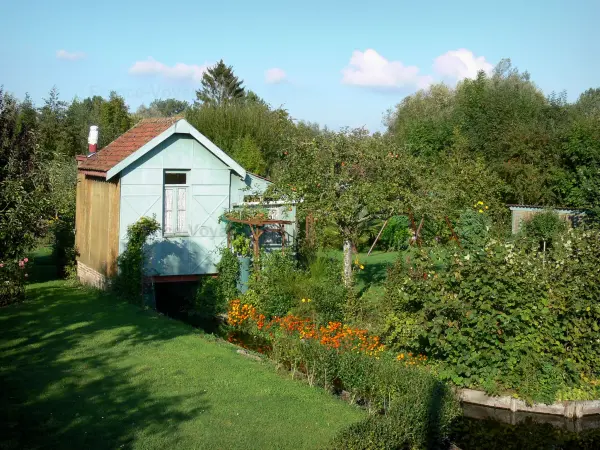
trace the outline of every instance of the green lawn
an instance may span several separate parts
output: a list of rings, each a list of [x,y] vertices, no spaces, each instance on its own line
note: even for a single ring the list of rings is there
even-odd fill
[[[234,346],[198,332],[188,326],[118,301],[105,294],[85,289],[69,287],[63,281],[48,281],[28,286],[28,299],[25,303],[0,309],[0,448],[220,448],[319,448],[327,444],[337,431],[362,417],[364,413],[325,392],[276,373],[271,364],[254,361],[237,354]]]
[[[379,285],[385,280],[387,272],[387,268],[395,263],[395,262],[401,254],[400,252],[395,252],[373,251],[370,256],[367,256],[367,252],[361,253],[357,255],[353,255],[353,264],[358,255],[359,263],[363,265],[364,269],[357,271],[355,280],[356,288],[361,291],[372,285]],[[341,250],[330,250],[325,253],[326,255],[337,259],[342,260],[343,254]]]

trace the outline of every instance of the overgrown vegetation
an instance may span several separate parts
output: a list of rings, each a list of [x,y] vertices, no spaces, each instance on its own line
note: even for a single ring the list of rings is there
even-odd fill
[[[538,243],[532,248],[527,240],[513,242],[490,240],[481,249],[447,252],[442,262],[434,260],[426,250],[415,250],[407,260],[400,260],[389,274],[386,301],[391,309],[387,322],[386,342],[394,349],[424,353],[439,364],[439,375],[459,386],[482,387],[494,394],[513,390],[526,399],[550,403],[560,398],[567,399],[577,387],[580,396],[594,398],[600,395],[597,383],[600,354],[595,343],[599,331],[600,233],[595,230],[577,230],[561,235],[546,253],[538,253]]]
[[[317,322],[326,324],[330,321],[340,321],[344,315],[347,295],[347,291],[342,282],[341,273],[341,266],[339,262],[325,257],[318,258],[307,268],[300,267],[291,254],[278,252],[273,252],[261,255],[259,270],[254,271],[251,276],[248,290],[243,297],[244,301],[255,306],[268,317],[283,316],[292,310],[313,317]],[[301,305],[298,305],[298,299],[304,299]]]
[[[129,226],[127,230],[127,242],[125,250],[120,254],[117,260],[118,270],[116,275],[112,281],[112,287],[122,297],[135,304],[142,305],[144,292],[143,287],[143,282],[145,274],[145,269],[148,263],[148,256],[145,247],[150,237],[160,230],[160,225],[155,218],[142,217],[135,223]]]
[[[237,286],[240,269],[240,264],[236,256],[229,249],[225,248],[221,250],[221,258],[219,262],[216,266],[218,276],[203,278],[197,291],[194,304],[189,312],[190,315],[198,317],[202,320],[207,319],[212,319],[221,314],[226,313],[228,302],[238,297],[239,293]]]

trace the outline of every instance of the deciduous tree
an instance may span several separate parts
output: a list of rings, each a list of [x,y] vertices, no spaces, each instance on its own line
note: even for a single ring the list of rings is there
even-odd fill
[[[293,138],[286,149],[278,173],[278,179],[274,189],[278,194],[301,200],[300,207],[306,213],[310,212],[319,222],[334,225],[343,238],[344,266],[344,281],[347,286],[352,285],[352,254],[353,248],[362,230],[369,221],[376,218],[386,218],[406,211],[417,192],[417,172],[413,158],[384,137],[370,136],[363,128],[335,133],[323,133],[311,139]]]

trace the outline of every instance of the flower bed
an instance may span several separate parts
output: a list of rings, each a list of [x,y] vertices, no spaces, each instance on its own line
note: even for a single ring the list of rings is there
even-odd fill
[[[378,337],[370,334],[366,330],[348,326],[338,322],[330,322],[326,325],[317,325],[311,318],[288,315],[269,319],[252,305],[235,300],[229,304],[229,323],[235,331],[247,333],[261,338],[268,342],[269,356],[281,366],[291,371],[293,377],[299,372],[305,375],[309,384],[320,386],[337,393],[346,390],[351,403],[359,403],[374,414],[367,420],[341,434],[336,442],[335,448],[348,448],[365,439],[375,448],[390,444],[394,448],[408,446],[424,447],[429,441],[442,442],[447,437],[451,421],[460,414],[458,403],[447,385],[438,381],[425,366],[427,358],[423,355],[394,354],[387,350]]]

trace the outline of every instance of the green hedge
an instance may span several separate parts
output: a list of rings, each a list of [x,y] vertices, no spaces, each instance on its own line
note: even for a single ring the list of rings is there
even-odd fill
[[[394,349],[423,353],[440,363],[440,375],[460,386],[483,387],[493,394],[503,390],[514,390],[526,399],[549,403],[557,399],[598,396],[600,392],[593,382],[600,374],[600,233],[594,230],[570,232],[556,239],[550,251],[539,252],[524,240],[515,243],[491,241],[480,251],[457,252],[447,258],[442,268],[424,250],[412,257],[410,263],[400,262],[390,272],[386,287],[387,301],[392,311],[387,320],[386,342]]]

